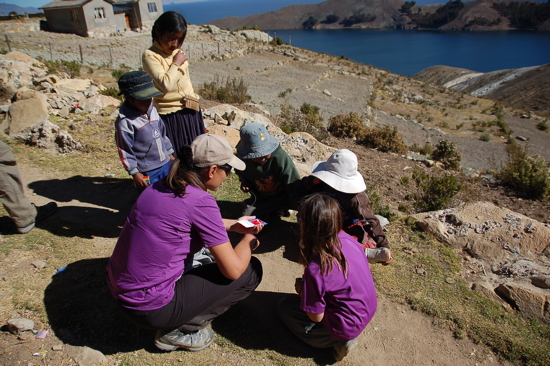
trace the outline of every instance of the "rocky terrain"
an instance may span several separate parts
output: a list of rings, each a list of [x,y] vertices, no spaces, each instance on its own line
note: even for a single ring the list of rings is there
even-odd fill
[[[358,144],[353,140],[330,137],[320,143],[307,133],[284,134],[279,127],[281,104],[298,107],[304,103],[318,106],[325,121],[337,114],[358,113],[368,126],[396,126],[408,145],[451,139],[462,154],[462,180],[469,188],[461,198],[465,204],[449,210],[414,215],[420,226],[462,255],[462,278],[477,291],[528,318],[549,322],[550,232],[550,204],[546,201],[527,200],[496,184],[489,170],[505,163],[504,140],[496,129],[481,131],[472,128],[472,122],[493,120],[489,112],[495,102],[336,58],[286,46],[272,47],[262,42],[263,32],[236,34],[217,29],[192,26],[184,48],[191,51],[191,77],[199,94],[203,84],[218,78],[241,77],[248,85],[252,103],[231,105],[203,99],[203,112],[209,131],[224,136],[234,146],[238,140],[238,130],[251,120],[264,122],[296,162],[301,174],[307,174],[313,162],[325,159],[335,148],[349,148],[357,154],[360,168],[368,187],[377,193],[392,212],[402,216],[415,213],[407,198],[419,189],[414,183],[406,184],[415,168],[430,175],[438,169],[428,167],[417,154],[401,155],[384,153]],[[5,139],[14,139],[59,154],[79,154],[85,147],[70,134],[84,124],[92,125],[102,118],[115,115],[119,100],[100,94],[101,90],[116,85],[108,70],[97,66],[110,62],[109,45],[126,65],[136,64],[137,51],[146,48],[150,38],[144,35],[84,40],[78,37],[32,32],[11,36],[20,51],[0,56],[3,122],[0,126]],[[105,177],[75,177],[57,180],[53,172],[21,166],[36,202],[54,199],[62,205],[57,219],[70,238],[72,227],[86,227],[96,252],[69,266],[72,271],[98,280],[83,286],[102,287],[102,259],[111,253],[118,231],[118,226],[129,208],[113,202],[133,200],[114,183],[128,179],[105,161]],[[378,364],[400,365],[410,356],[420,364],[434,363],[444,365],[499,362],[485,348],[473,362],[472,344],[453,340],[450,336],[432,328],[422,315],[382,299],[379,320],[361,341],[361,351],[346,362],[363,365],[365,357],[377,360]],[[46,306],[57,333],[45,341],[57,361],[99,362],[104,356],[78,346],[86,345],[114,355],[112,342],[119,332],[102,325],[97,326],[105,341],[72,330],[55,296],[64,297],[63,285],[78,292],[79,275],[72,280],[55,277],[44,292]],[[267,271],[261,289],[262,305],[269,309],[276,293],[292,292],[290,279],[299,274],[300,266],[288,260],[290,248],[278,248],[259,253]],[[536,114],[505,107],[503,117],[522,147],[529,141],[529,150],[550,160],[549,135],[535,128],[544,118]],[[37,56],[48,57],[46,38],[69,59],[78,59],[78,43],[85,45],[86,65],[80,79],[48,74]],[[32,265],[33,276],[48,267],[29,254],[14,252],[5,257],[0,275],[10,285]],[[36,347],[37,340],[25,333],[14,343],[15,336],[2,332],[0,341],[8,351],[0,355],[7,365],[36,357],[27,347]],[[13,312],[10,300],[0,304],[0,313],[6,316]],[[87,306],[67,296],[67,306]],[[479,140],[480,133],[491,134],[490,142]],[[103,215],[93,215],[102,207],[110,208]],[[249,311],[264,315],[267,310],[253,308]],[[404,250],[412,256],[416,253],[412,245]],[[147,337],[136,332],[141,346]],[[231,364],[240,362],[208,355]],[[424,275],[425,269],[417,266],[415,274]],[[101,303],[101,309],[112,311],[111,305]],[[11,286],[2,289],[9,300]],[[217,53],[218,43],[223,43],[223,52]],[[75,190],[79,192],[77,201],[71,196]],[[67,129],[60,128],[56,123],[71,126]],[[97,187],[112,185],[107,191]],[[387,351],[376,352],[378,346]],[[136,345],[123,343],[131,349]]]

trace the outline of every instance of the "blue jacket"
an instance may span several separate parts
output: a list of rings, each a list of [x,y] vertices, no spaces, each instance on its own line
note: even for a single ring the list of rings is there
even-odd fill
[[[115,122],[115,139],[119,154],[124,167],[130,175],[134,175],[139,172],[144,173],[161,167],[170,161],[170,156],[174,151],[171,143],[166,134],[166,129],[155,107],[151,105],[144,116],[130,107],[129,107],[126,102],[121,105],[118,116]]]

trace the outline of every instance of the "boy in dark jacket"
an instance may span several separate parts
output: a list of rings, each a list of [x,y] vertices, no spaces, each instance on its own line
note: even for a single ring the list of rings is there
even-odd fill
[[[291,158],[281,147],[277,139],[268,133],[264,124],[253,122],[241,127],[240,134],[241,139],[237,146],[237,156],[245,162],[247,168],[243,171],[237,171],[241,184],[241,190],[252,195],[245,202],[246,207],[243,213],[244,216],[255,216],[266,219],[270,214],[286,210],[299,199],[301,191],[301,183],[300,176]]]
[[[132,177],[135,185],[140,192],[149,185],[165,177],[168,173],[171,162],[174,158],[172,145],[166,134],[166,129],[156,109],[152,104],[152,97],[163,94],[155,88],[149,75],[142,71],[131,71],[122,75],[118,82],[120,92],[125,98],[125,102],[121,105],[118,117],[115,122],[115,139],[119,154],[124,167]]]

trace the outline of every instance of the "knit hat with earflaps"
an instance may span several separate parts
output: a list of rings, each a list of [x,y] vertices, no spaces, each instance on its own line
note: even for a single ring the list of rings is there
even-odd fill
[[[358,161],[356,155],[348,149],[341,149],[336,151],[328,158],[326,162],[316,162],[313,167],[312,175],[318,178],[325,183],[339,192],[355,194],[366,190],[366,185],[362,176],[358,171]]]

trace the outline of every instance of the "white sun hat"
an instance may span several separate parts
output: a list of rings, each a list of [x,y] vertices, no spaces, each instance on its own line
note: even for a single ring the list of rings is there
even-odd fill
[[[358,171],[358,161],[356,155],[348,149],[341,149],[336,151],[328,158],[326,162],[321,161],[314,163],[313,168],[312,175],[316,177],[336,190],[345,193],[355,194],[366,190],[366,185],[362,176]]]

